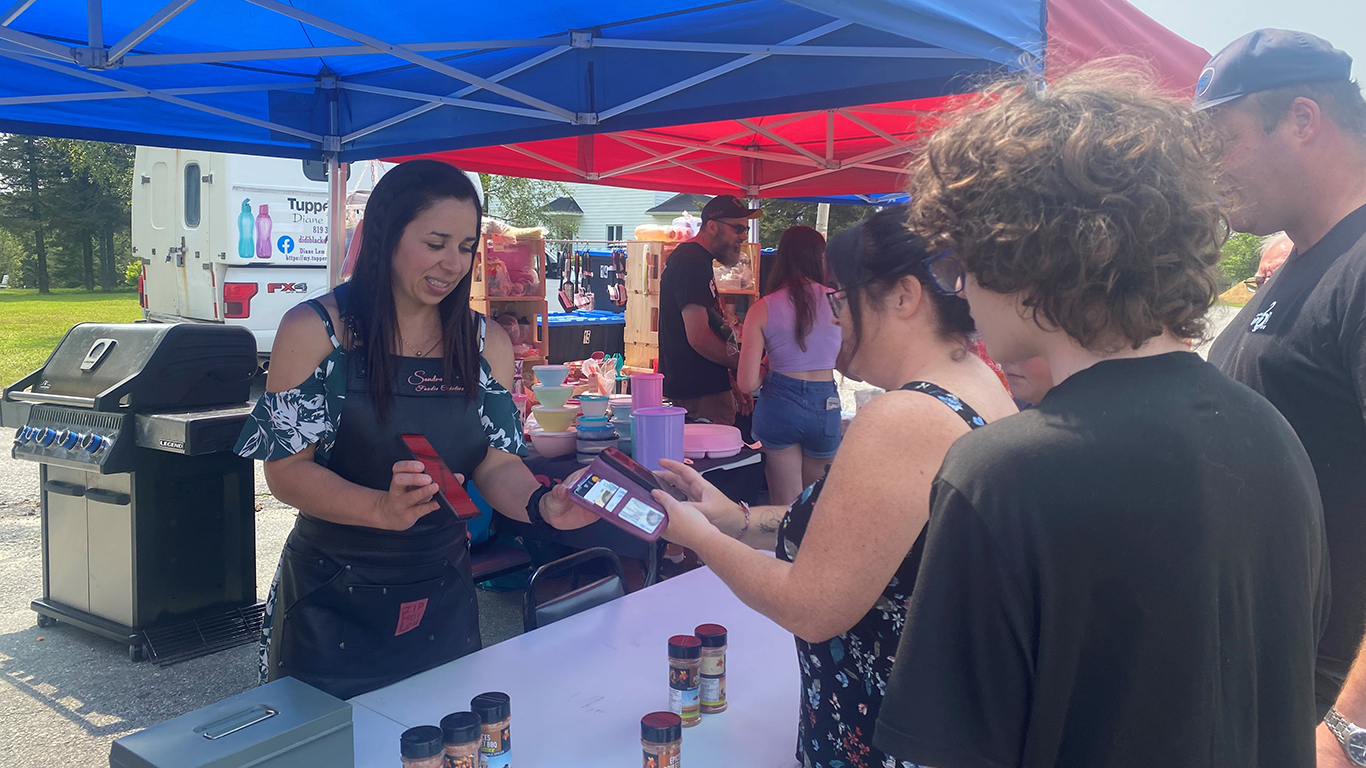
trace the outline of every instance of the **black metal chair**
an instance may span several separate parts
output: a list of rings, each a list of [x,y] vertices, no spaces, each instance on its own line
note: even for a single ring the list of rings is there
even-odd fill
[[[614,552],[604,547],[596,547],[581,551],[542,566],[535,571],[528,582],[523,601],[523,615],[524,631],[530,631],[626,595],[626,587],[621,562]],[[537,584],[551,575],[569,570],[576,572],[579,566],[599,560],[607,562],[610,566],[612,573],[580,588],[575,582],[571,591],[541,603],[537,603],[536,590]]]

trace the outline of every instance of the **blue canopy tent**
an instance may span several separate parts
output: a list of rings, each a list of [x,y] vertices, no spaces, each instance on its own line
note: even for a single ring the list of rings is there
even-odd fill
[[[592,3],[462,3],[427,0],[118,0],[16,0],[0,14],[0,131],[329,161],[334,169],[349,161],[498,145],[539,162],[547,158],[518,146],[555,139],[578,142],[580,161],[541,163],[548,169],[575,172],[592,165],[593,137],[676,125],[932,98],[971,89],[972,73],[1041,63],[1053,0],[722,0],[602,0]],[[906,147],[892,145],[863,158],[863,165]],[[344,196],[341,172],[331,174],[334,200]],[[1073,15],[1084,24],[1106,17],[1095,9]],[[342,231],[343,205],[332,205],[333,230]],[[334,268],[341,263],[341,238],[332,238]],[[1127,6],[1120,0],[1092,0],[1100,6]],[[853,115],[854,124],[871,125],[870,118]]]

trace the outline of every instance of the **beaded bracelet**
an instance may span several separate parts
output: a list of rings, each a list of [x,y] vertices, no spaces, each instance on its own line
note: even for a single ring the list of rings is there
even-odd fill
[[[740,501],[739,505],[742,511],[744,518],[744,523],[737,537],[737,539],[743,538],[750,526],[751,512],[750,506],[744,501]]]

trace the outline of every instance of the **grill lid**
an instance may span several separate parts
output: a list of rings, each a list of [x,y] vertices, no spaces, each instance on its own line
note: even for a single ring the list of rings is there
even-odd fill
[[[138,411],[240,403],[248,399],[250,382],[256,371],[256,342],[250,331],[238,326],[199,324],[162,324],[152,323],[110,324],[82,323],[71,328],[42,368],[6,391],[6,399],[35,403],[52,403],[111,411],[126,407]]]

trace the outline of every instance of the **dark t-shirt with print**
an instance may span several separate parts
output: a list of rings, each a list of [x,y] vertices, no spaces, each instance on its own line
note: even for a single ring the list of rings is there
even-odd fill
[[[1190,352],[1098,363],[1058,383],[1036,408],[974,430],[954,443],[933,486],[923,559],[875,734],[874,745],[901,760],[944,768],[1277,768],[1313,765],[1315,714],[1313,687],[1315,650],[1326,609],[1327,561],[1321,510],[1311,465],[1290,426],[1267,401]]]
[[[1214,342],[1208,359],[1230,376],[1266,396],[1292,424],[1313,463],[1322,499],[1330,551],[1333,600],[1329,621],[1319,647],[1318,686],[1322,710],[1334,700],[1360,644],[1366,624],[1366,420],[1362,417],[1366,396],[1366,206],[1352,212],[1307,252],[1293,253]]]
[[[697,242],[688,242],[678,246],[668,258],[664,272],[660,279],[659,338],[659,372],[664,375],[664,393],[667,397],[680,399],[701,397],[727,391],[731,388],[728,369],[702,356],[689,344],[682,314],[684,306],[699,305],[707,309],[709,325],[718,338],[726,339],[730,334],[722,316],[714,278],[712,254]]]

